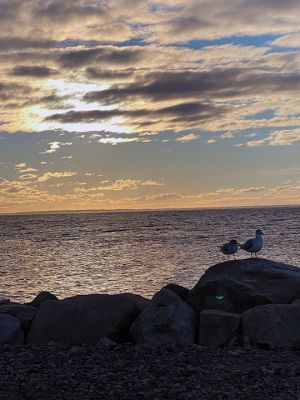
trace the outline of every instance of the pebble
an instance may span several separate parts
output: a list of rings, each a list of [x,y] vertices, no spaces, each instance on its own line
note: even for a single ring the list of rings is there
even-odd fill
[[[242,348],[214,349],[201,346],[158,346],[154,347],[148,346],[116,345],[113,349],[102,346],[67,346],[52,343],[51,345],[7,346],[0,347],[0,400],[24,399],[67,400],[113,399],[122,400],[149,400],[178,399],[183,400],[196,399],[215,400],[233,399],[246,400],[250,399],[261,400],[296,400],[299,392],[300,360],[298,351],[258,350],[246,351]]]

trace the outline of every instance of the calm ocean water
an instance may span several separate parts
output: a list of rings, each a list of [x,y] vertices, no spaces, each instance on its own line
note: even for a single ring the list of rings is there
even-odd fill
[[[241,241],[253,236],[255,229],[259,227],[265,232],[265,246],[260,255],[264,257],[300,266],[300,207],[283,207],[281,208],[257,208],[178,211],[126,212],[57,214],[7,215],[0,216],[0,296],[7,296],[12,299],[21,300],[31,300],[40,290],[48,290],[59,296],[64,297],[75,294],[133,292],[149,297],[157,290],[169,282],[178,283],[191,288],[209,266],[227,259],[219,251],[219,246],[228,239],[235,238]],[[237,257],[248,257],[241,250]]]

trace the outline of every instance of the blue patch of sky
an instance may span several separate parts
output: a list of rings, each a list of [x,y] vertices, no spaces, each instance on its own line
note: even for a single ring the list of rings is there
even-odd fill
[[[181,46],[187,47],[193,49],[200,49],[204,47],[219,45],[231,44],[245,46],[265,47],[269,45],[273,40],[277,39],[280,35],[270,34],[263,34],[265,35],[249,36],[239,36],[239,35],[224,37],[219,39],[209,40],[193,40]]]
[[[269,109],[261,112],[256,113],[251,115],[249,115],[244,119],[253,120],[257,120],[264,119],[268,120],[274,118],[275,114],[275,110],[273,109]]]
[[[274,53],[283,53],[294,52],[299,51],[299,47],[286,47],[276,46],[272,46],[268,49],[267,54]]]
[[[243,36],[237,35],[219,38],[210,40],[208,39],[203,40],[201,39],[192,40],[185,43],[180,43],[170,44],[170,46],[184,47],[196,50],[212,46],[218,46],[227,44],[245,46],[264,47],[268,48],[268,53],[279,52],[290,52],[299,50],[299,47],[284,47],[275,45],[274,47],[271,43],[282,35],[276,34],[262,34],[264,35],[248,36],[249,35]],[[138,36],[121,42],[99,41],[95,40],[85,41],[77,39],[67,39],[59,42],[59,47],[64,48],[82,46],[90,48],[102,45],[114,45],[119,47],[134,46],[146,46],[150,44],[145,39],[145,37],[138,37]],[[138,31],[144,26],[142,25],[138,25],[131,27]]]

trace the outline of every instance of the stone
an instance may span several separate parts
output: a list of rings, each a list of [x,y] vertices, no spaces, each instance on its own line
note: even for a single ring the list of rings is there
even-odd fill
[[[238,332],[240,326],[241,320],[241,314],[230,313],[218,310],[204,310],[200,313],[199,336],[199,345],[219,347],[224,345],[228,343],[235,337]]]
[[[0,345],[8,344],[11,345],[20,345],[24,343],[24,337],[20,321],[16,318],[10,315],[5,314],[1,314],[0,317]]]
[[[196,315],[192,308],[182,301],[180,297],[173,292],[167,289],[162,289],[154,295],[149,307],[144,310],[133,323],[130,330],[133,342],[140,345],[159,345],[163,344],[174,345],[186,345],[195,343],[196,337]]]
[[[246,341],[250,342],[260,347],[267,348],[300,348],[300,307],[296,305],[284,304],[271,304],[253,308],[244,312],[242,316],[243,333]]]
[[[186,301],[188,297],[190,290],[180,285],[172,283],[171,283],[164,286],[164,289],[167,289],[173,292],[179,296],[183,301]]]
[[[8,314],[13,316],[17,318],[21,323],[22,329],[26,332],[29,328],[36,313],[37,309],[34,307],[19,304],[17,305],[12,304],[8,304],[6,305],[0,306],[0,314]]]
[[[7,304],[11,303],[10,302],[10,300],[5,298],[0,297],[0,306]]]
[[[113,341],[106,337],[104,337],[97,342],[97,347],[100,348],[106,348],[110,349],[115,347],[116,346],[116,342]]]
[[[106,337],[117,342],[126,342],[130,338],[129,327],[142,310],[148,305],[150,301],[140,296],[127,293],[125,294],[112,295],[102,294],[81,295],[59,300],[52,300],[43,302],[39,308],[31,326],[27,339],[28,343],[42,344],[43,343],[54,342],[72,345],[85,344],[92,345],[98,343],[101,338]]]
[[[47,291],[43,291],[39,293],[38,294],[31,302],[27,303],[27,305],[38,308],[44,301],[54,300],[58,300],[58,298],[53,294]]]
[[[187,301],[195,310],[200,311],[206,309],[216,309],[236,313],[240,313],[250,308],[266,304],[287,304],[300,297],[300,268],[293,266],[268,260],[257,258],[243,259],[245,260],[228,261],[215,265],[209,268],[190,292]]]

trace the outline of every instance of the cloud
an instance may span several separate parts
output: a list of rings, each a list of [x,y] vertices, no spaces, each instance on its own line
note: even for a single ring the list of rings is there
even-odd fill
[[[66,172],[47,172],[42,175],[38,177],[37,181],[40,182],[45,182],[51,179],[56,178],[54,179],[61,178],[76,176],[78,174],[75,172],[68,171]]]
[[[194,141],[200,138],[200,135],[192,133],[185,135],[180,137],[176,139],[177,141],[185,143],[185,142],[189,142]]]
[[[270,45],[275,46],[288,47],[292,48],[296,48],[300,47],[300,33],[295,33],[293,34],[285,35],[278,38],[271,42]]]
[[[258,94],[269,92],[297,92],[300,87],[300,73],[295,72],[290,74],[266,72],[243,68],[237,68],[233,69],[217,69],[210,71],[176,71],[156,72],[145,75],[143,79],[125,86],[117,86],[99,92],[95,91],[87,94],[83,97],[87,101],[98,101],[110,103],[115,103],[133,97],[139,97],[153,101],[170,100],[189,98],[207,99],[216,98],[232,98],[240,96],[251,96]]]
[[[141,182],[141,186],[164,186],[164,183],[163,182],[159,182],[153,179],[151,179]]]
[[[13,68],[11,72],[11,75],[20,77],[24,76],[40,78],[48,78],[49,76],[57,74],[57,71],[51,69],[45,66],[34,66],[18,65]]]
[[[123,65],[125,66],[141,59],[143,54],[143,49],[140,47],[129,47],[125,48],[112,46],[102,46],[104,47],[87,49],[77,50],[66,52],[59,57],[58,61],[61,66],[65,68],[79,68],[86,65],[95,64],[100,63],[110,65]]]
[[[40,153],[43,154],[51,154],[56,152],[62,146],[68,146],[72,145],[72,142],[62,142],[54,141],[56,142],[52,142],[48,143],[49,147],[49,149],[42,152]]]
[[[90,67],[88,68],[87,68],[85,72],[87,77],[94,80],[106,81],[120,81],[125,80],[125,81],[134,76],[134,72],[132,69],[118,70],[109,70],[97,69]]]
[[[58,43],[58,42],[54,40],[42,39],[43,40],[29,38],[15,37],[0,37],[0,50],[3,51],[17,50],[38,49],[46,49],[57,48],[59,44]]]
[[[37,169],[29,167],[24,163],[20,163],[15,165],[15,170],[19,173],[28,173],[37,172]]]
[[[271,132],[269,136],[263,139],[260,139],[246,142],[246,146],[249,147],[260,147],[265,145],[278,146],[288,146],[293,144],[294,143],[300,142],[300,131],[299,129],[296,129],[292,130],[278,130]]]

